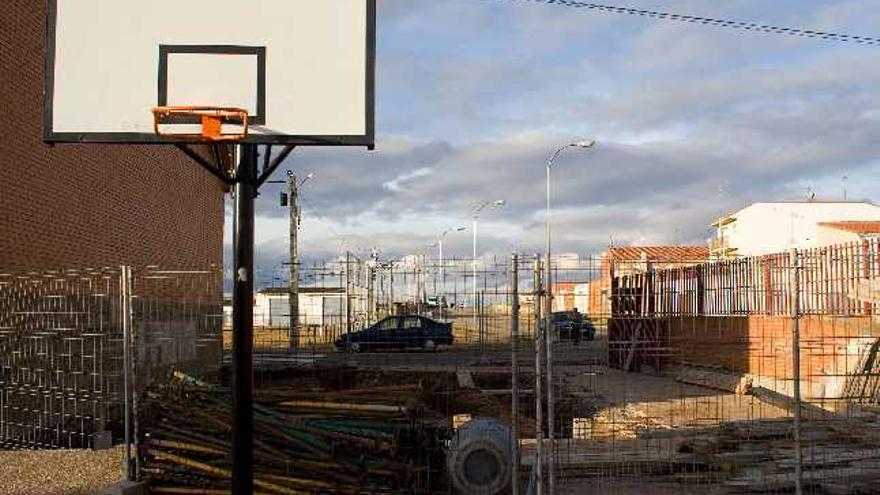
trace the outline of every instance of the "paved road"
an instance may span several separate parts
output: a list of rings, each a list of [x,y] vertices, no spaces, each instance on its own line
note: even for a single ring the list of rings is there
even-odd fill
[[[509,345],[486,346],[482,352],[478,346],[469,347],[459,346],[443,349],[437,352],[411,351],[356,353],[341,352],[325,349],[311,351],[306,349],[296,353],[278,352],[259,353],[255,355],[254,363],[257,368],[281,368],[303,366],[316,367],[354,366],[364,368],[428,370],[437,371],[445,369],[453,370],[472,367],[489,368],[493,367],[506,368],[510,366],[511,352]],[[598,339],[594,341],[582,342],[577,347],[569,342],[558,342],[554,348],[554,363],[561,366],[604,364],[607,354],[606,340]],[[534,347],[532,343],[521,343],[517,353],[521,368],[531,368],[534,364]],[[229,354],[225,356],[226,365],[231,362]]]

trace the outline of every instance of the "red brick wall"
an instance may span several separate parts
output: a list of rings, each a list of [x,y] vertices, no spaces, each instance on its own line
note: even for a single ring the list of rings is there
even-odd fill
[[[661,368],[684,363],[721,368],[732,371],[782,379],[793,378],[791,318],[776,316],[728,316],[722,317],[694,316],[663,318],[614,318],[608,327],[612,362],[618,365],[624,362],[629,351],[632,331],[638,323],[642,324],[642,331],[635,362]],[[799,319],[801,356],[801,375],[806,380],[846,373],[854,367],[860,357],[858,343],[868,338],[880,338],[880,326],[869,317],[838,317],[804,316]]]
[[[222,263],[223,225],[223,189],[218,181],[177,150],[169,146],[91,145],[58,145],[51,147],[42,142],[42,101],[46,2],[30,0],[4,0],[0,24],[0,169],[3,173],[0,190],[0,271],[12,271],[107,266],[125,263],[141,266],[150,264],[199,268]]]
[[[784,317],[762,316],[742,317],[693,317],[671,318],[666,320],[671,344],[682,361],[721,367],[735,371],[779,378],[789,378],[793,377],[791,319]],[[856,350],[851,344],[855,339],[880,336],[880,327],[873,323],[870,317],[830,317],[806,316],[799,319],[802,377],[812,377],[842,372],[857,360]]]

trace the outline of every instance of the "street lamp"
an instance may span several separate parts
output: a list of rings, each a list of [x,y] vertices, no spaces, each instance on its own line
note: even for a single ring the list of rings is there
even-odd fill
[[[427,297],[427,283],[425,277],[425,270],[427,254],[427,251],[435,246],[437,244],[429,244],[424,246],[423,246],[420,252],[417,256],[416,285],[417,309],[417,314],[422,314],[422,305]]]
[[[499,208],[506,204],[506,200],[500,199],[493,201],[485,201],[477,206],[474,210],[472,215],[473,221],[473,257],[472,261],[473,279],[473,325],[474,329],[478,329],[477,298],[478,298],[477,275],[477,242],[478,222],[481,211],[488,207],[491,209]],[[479,334],[480,339],[481,349],[483,345],[483,335],[481,331]]]
[[[554,416],[555,412],[553,396],[552,359],[553,335],[551,329],[552,316],[551,241],[551,169],[556,158],[567,148],[578,148],[587,149],[591,148],[596,144],[596,140],[581,140],[564,145],[557,149],[546,164],[546,248],[545,297],[545,315],[544,328],[546,348],[547,374],[546,372],[547,415],[549,447],[551,453],[554,452],[554,433],[555,426]],[[549,493],[555,493],[555,474],[553,456],[551,455],[548,460],[549,482]],[[539,440],[538,446],[542,445]]]
[[[443,320],[443,307],[445,304],[445,279],[443,255],[443,241],[446,235],[452,232],[459,232],[467,230],[465,226],[458,227],[445,229],[438,240],[439,252],[440,273],[441,285],[441,292],[438,303],[440,306],[439,319]]]

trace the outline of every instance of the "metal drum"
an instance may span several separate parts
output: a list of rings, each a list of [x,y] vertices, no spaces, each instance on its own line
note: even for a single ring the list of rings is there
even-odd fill
[[[475,418],[461,427],[451,441],[447,457],[447,467],[451,482],[458,494],[465,495],[496,495],[502,493],[509,487],[512,475],[511,437],[509,428],[494,419],[486,418]]]

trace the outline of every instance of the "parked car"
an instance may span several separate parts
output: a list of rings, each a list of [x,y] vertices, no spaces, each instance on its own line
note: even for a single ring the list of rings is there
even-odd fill
[[[335,346],[338,350],[356,352],[369,351],[383,349],[395,349],[418,348],[433,352],[440,346],[447,346],[453,344],[452,324],[440,322],[420,315],[403,315],[386,317],[373,325],[363,330],[344,335],[335,341]]]
[[[552,317],[553,327],[559,340],[566,340],[571,341],[577,344],[582,340],[594,340],[596,331],[593,323],[577,310],[572,311],[567,311],[553,312]]]

